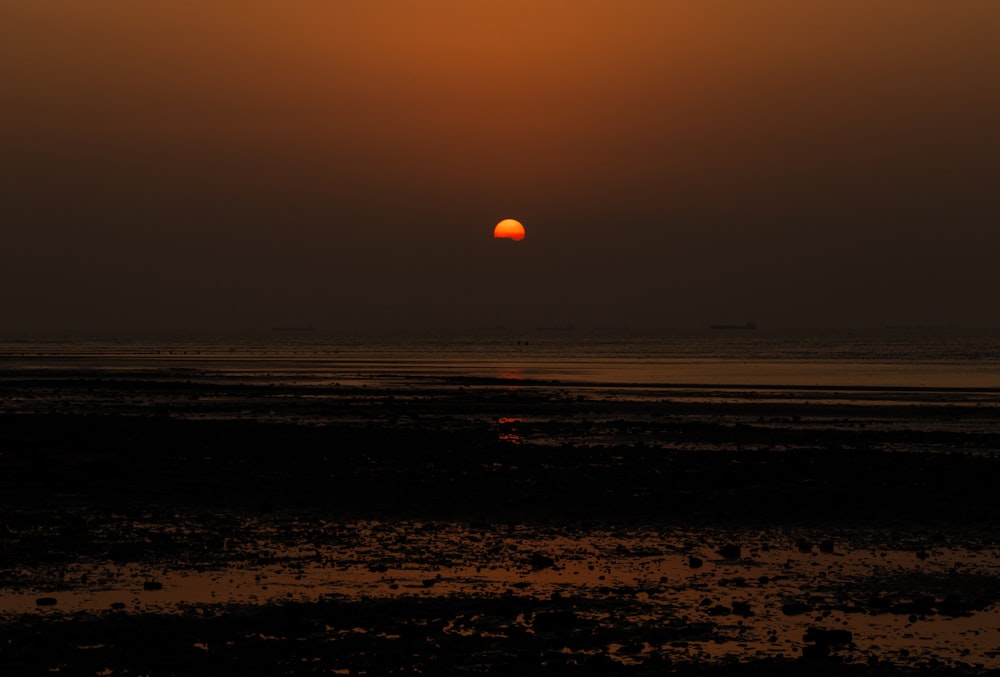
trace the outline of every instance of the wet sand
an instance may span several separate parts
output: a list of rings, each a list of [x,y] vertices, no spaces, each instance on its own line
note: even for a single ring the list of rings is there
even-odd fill
[[[1000,392],[994,389],[673,386],[653,387],[454,377],[311,383],[192,370],[15,369],[0,373],[0,617],[1,674],[300,674],[475,673],[628,674],[977,674],[1000,671],[1000,500]]]

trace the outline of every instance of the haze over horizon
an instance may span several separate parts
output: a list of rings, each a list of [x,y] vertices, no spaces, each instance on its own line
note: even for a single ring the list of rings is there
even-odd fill
[[[684,328],[753,320],[763,327],[1000,326],[995,297],[1000,287],[1000,86],[1000,2],[731,0],[709,3],[654,0],[459,1],[185,0],[6,0],[0,7],[2,245],[0,249],[0,336],[51,331],[255,330],[306,324],[328,331],[625,326],[637,329]],[[507,216],[525,223],[524,242],[493,241],[493,226]]]

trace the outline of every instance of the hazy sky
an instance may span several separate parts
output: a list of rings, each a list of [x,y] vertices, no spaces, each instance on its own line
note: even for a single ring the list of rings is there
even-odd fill
[[[186,329],[267,329],[274,325],[307,324],[330,330],[548,325],[686,327],[753,319],[763,326],[998,325],[1000,316],[1000,3],[995,0],[356,0],[1,0],[0,5],[0,335],[51,330]],[[528,235],[521,243],[492,240],[492,227],[505,216],[522,220]]]

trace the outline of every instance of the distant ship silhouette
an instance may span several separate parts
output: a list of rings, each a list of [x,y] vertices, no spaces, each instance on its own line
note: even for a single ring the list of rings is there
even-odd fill
[[[711,329],[716,330],[753,330],[757,329],[756,323],[749,321],[743,324],[719,324],[711,325]]]

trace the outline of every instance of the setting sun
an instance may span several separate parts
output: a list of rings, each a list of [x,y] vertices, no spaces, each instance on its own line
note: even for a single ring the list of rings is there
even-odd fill
[[[525,227],[517,220],[508,218],[501,221],[494,228],[494,239],[507,239],[517,241],[523,240],[525,236]]]

